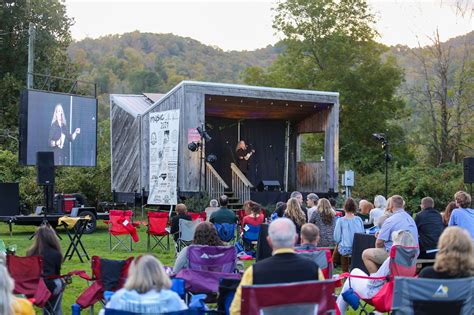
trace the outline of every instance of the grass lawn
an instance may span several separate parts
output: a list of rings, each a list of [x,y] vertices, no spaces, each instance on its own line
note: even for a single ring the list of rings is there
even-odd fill
[[[138,229],[140,239],[138,243],[133,243],[133,253],[127,252],[124,249],[119,247],[113,252],[109,252],[109,236],[106,225],[102,221],[98,221],[96,230],[93,234],[87,235],[83,235],[82,241],[90,257],[95,255],[111,259],[125,259],[129,257],[147,253],[147,242],[146,227],[142,226]],[[32,226],[13,226],[13,236],[8,235],[8,225],[3,223],[0,227],[0,238],[5,242],[6,246],[14,244],[17,245],[17,256],[25,256],[27,249],[31,246],[32,242],[29,238],[34,232],[36,227]],[[63,314],[71,314],[71,305],[75,303],[76,298],[82,293],[87,286],[87,282],[79,277],[73,277],[72,284],[68,285],[63,297]],[[76,255],[72,259],[64,262],[62,269],[62,274],[75,270],[85,270],[89,275],[91,272],[90,261],[85,260],[82,264]],[[171,241],[171,248],[169,252],[157,248],[152,252],[164,265],[173,266],[175,260],[173,242]],[[57,231],[62,238],[61,244],[64,254],[69,244],[69,239],[61,226]],[[99,303],[94,307],[96,315],[101,308],[101,305]],[[248,266],[253,262],[245,261],[245,266]],[[89,314],[89,310],[83,310],[82,314]],[[357,314],[351,310],[347,314]],[[37,309],[37,313],[41,315],[41,310]],[[335,274],[341,271],[336,269]]]

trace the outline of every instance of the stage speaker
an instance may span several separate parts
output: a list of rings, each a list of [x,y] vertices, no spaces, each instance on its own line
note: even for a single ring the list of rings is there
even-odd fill
[[[466,157],[463,162],[464,166],[464,183],[470,184],[474,183],[474,157]]]
[[[257,187],[258,191],[281,191],[281,186],[278,180],[262,180],[258,185]]]
[[[19,215],[19,183],[0,183],[0,216],[12,216]]]
[[[256,261],[259,261],[266,258],[271,256],[272,254],[272,249],[269,245],[267,240],[269,224],[261,224],[258,239],[256,255]]]
[[[54,185],[55,181],[54,152],[37,152],[37,184],[45,186],[48,185]]]

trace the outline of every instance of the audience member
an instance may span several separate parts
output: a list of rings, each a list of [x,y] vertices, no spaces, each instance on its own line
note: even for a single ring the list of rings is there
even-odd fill
[[[457,208],[456,206],[456,202],[452,201],[446,206],[445,210],[442,215],[443,221],[444,226],[447,227],[449,223],[450,218],[453,210]]]
[[[389,251],[393,243],[392,236],[392,232],[401,230],[410,232],[417,242],[418,240],[418,233],[416,225],[413,219],[404,209],[404,201],[402,197],[398,195],[393,195],[391,199],[392,206],[388,209],[393,214],[385,220],[379,233],[378,234],[376,242],[376,248],[372,248],[364,250],[362,257],[365,265],[369,273],[375,273],[389,255]]]
[[[179,236],[179,220],[181,219],[191,221],[192,217],[191,216],[187,214],[187,209],[186,205],[182,204],[177,204],[175,209],[176,215],[171,219],[171,223],[170,234],[172,234],[175,241],[175,242],[178,240]]]
[[[277,202],[274,212],[272,213],[272,217],[276,216],[275,215],[279,218],[283,217],[284,213],[286,209],[286,204],[287,203],[279,201],[281,202]]]
[[[307,214],[308,222],[311,217],[314,211],[316,211],[317,207],[317,203],[319,199],[318,195],[317,195],[313,193],[309,193],[307,197],[307,206],[309,207],[307,210]]]
[[[444,227],[440,213],[434,208],[434,200],[430,197],[426,197],[421,200],[421,204],[420,206],[422,210],[416,215],[415,220],[416,225],[418,230],[419,238],[420,253],[419,257],[427,259],[434,259],[436,254],[437,253],[428,253],[425,251],[429,250],[436,249],[437,244],[440,236],[443,231]]]
[[[144,255],[136,258],[132,263],[128,272],[128,277],[123,288],[117,291],[111,298],[106,307],[110,309],[119,310],[141,314],[162,314],[162,313],[179,311],[187,309],[186,304],[181,299],[178,294],[170,290],[171,286],[171,282],[164,269],[160,261],[152,255]]]
[[[208,222],[212,214],[213,213],[219,209],[219,205],[217,200],[215,199],[211,199],[210,201],[209,208],[208,206],[205,210],[206,214],[206,219]]]
[[[295,250],[315,250],[317,247],[320,237],[320,235],[319,228],[315,225],[311,223],[305,223],[302,227],[301,229],[300,238],[301,241],[299,246],[296,246]]]
[[[211,216],[209,221],[213,223],[220,223],[218,224],[226,223],[233,224],[237,222],[237,218],[234,212],[230,210],[227,208],[228,202],[228,198],[226,195],[222,195],[219,197],[220,209],[214,212]]]
[[[363,233],[365,232],[363,223],[361,218],[355,215],[356,209],[356,203],[352,198],[348,198],[344,205],[345,216],[336,221],[336,224],[334,232],[334,239],[337,244],[337,252],[341,255],[340,260],[341,262],[342,272],[349,272],[350,259],[352,252],[352,246],[355,233]]]
[[[13,294],[14,286],[14,280],[10,276],[6,267],[2,264],[0,264],[0,314],[5,315],[34,315],[35,312],[31,303],[26,299],[21,298],[17,297]]]
[[[365,299],[369,299],[376,295],[381,289],[385,282],[384,280],[374,280],[358,278],[351,278],[346,280],[340,294],[337,299],[337,304],[341,315],[346,314],[347,308],[347,303],[344,301],[342,293],[346,292],[351,287],[359,297]],[[392,233],[393,245],[410,246],[416,246],[416,241],[409,231],[395,231]],[[390,275],[390,259],[388,256],[384,261],[380,268],[369,275],[373,277],[382,277]],[[357,268],[356,268],[351,271],[351,275],[367,277],[368,275],[363,271]]]
[[[62,296],[61,294],[64,284],[61,278],[51,279],[48,277],[57,277],[61,275],[61,267],[63,260],[60,243],[55,231],[48,225],[44,224],[39,227],[36,231],[33,244],[27,252],[27,256],[42,256],[43,260],[43,275],[45,278],[45,283],[50,292],[51,292],[50,305],[56,305],[55,309],[45,305],[44,314],[62,314],[62,307],[61,302]]]
[[[356,216],[360,217],[362,219],[364,226],[364,228],[369,228],[373,225],[370,222],[370,212],[373,208],[374,210],[374,205],[370,202],[364,199],[359,202],[359,212],[356,213]]]
[[[244,204],[244,209],[249,209],[250,213],[250,214],[244,217],[241,225],[243,230],[245,226],[247,224],[257,226],[263,223],[265,218],[265,217],[262,212],[261,214],[262,207],[261,205],[253,201],[246,201]]]
[[[192,244],[197,245],[220,246],[224,246],[224,244],[221,240],[217,232],[215,227],[212,223],[208,222],[202,222],[197,225],[195,232],[194,237]],[[175,263],[173,270],[173,273],[178,273],[182,269],[188,267],[188,260],[187,253],[188,247],[185,247],[180,251]]]
[[[272,222],[269,227],[267,240],[270,246],[273,250],[272,256],[257,262],[246,270],[238,287],[230,309],[230,314],[235,315],[240,314],[241,304],[241,287],[246,285],[259,284],[265,284],[288,283],[313,280],[324,279],[324,278],[319,268],[314,262],[295,253],[294,246],[297,240],[296,228],[293,222],[285,217]]]
[[[469,208],[471,201],[471,196],[466,192],[462,191],[458,191],[454,196],[457,208],[453,210],[449,222],[448,226],[458,226],[467,230],[470,234],[473,241],[474,241],[474,209]]]
[[[326,198],[320,198],[318,203],[317,211],[315,211],[310,219],[310,223],[314,223],[318,227],[320,231],[320,237],[319,246],[324,247],[334,247],[335,245],[333,236],[336,222],[335,214],[329,202]]]
[[[380,229],[387,218],[388,219],[392,214],[394,209],[391,197],[387,199],[387,202],[385,210],[382,216],[380,217],[379,218],[377,227]]]
[[[379,220],[379,219],[384,213],[387,203],[387,202],[384,196],[378,195],[374,197],[374,204],[375,208],[371,210],[370,209],[369,219],[369,223],[374,224],[372,225],[378,226]]]
[[[299,233],[300,235],[301,228],[306,222],[306,218],[303,211],[301,209],[300,204],[296,198],[290,198],[287,203],[287,208],[286,208],[284,216],[289,219],[292,220],[296,227],[296,229],[299,239]]]
[[[438,248],[439,250],[436,257],[434,266],[425,267],[420,273],[418,277],[425,278],[435,278],[440,279],[469,277],[474,275],[474,259],[473,244],[469,232],[458,227],[449,227],[444,230],[439,239]]]
[[[330,203],[331,207],[336,214],[337,208],[337,203],[336,199],[331,197],[331,198],[328,199]]]
[[[298,201],[300,208],[303,212],[305,216],[306,222],[308,221],[308,216],[307,209],[304,205],[303,200],[303,196],[300,191],[295,191],[291,193],[290,198],[294,198]]]

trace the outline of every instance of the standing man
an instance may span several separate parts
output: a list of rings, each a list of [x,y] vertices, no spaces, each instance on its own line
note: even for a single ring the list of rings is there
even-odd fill
[[[247,177],[248,177],[249,160],[251,157],[254,152],[255,154],[255,150],[249,150],[244,140],[241,140],[238,144],[236,148],[237,161],[237,165],[243,174]]]

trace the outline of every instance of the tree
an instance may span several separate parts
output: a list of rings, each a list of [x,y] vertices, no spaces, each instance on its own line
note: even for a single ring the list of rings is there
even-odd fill
[[[247,69],[242,76],[247,83],[293,88],[336,91],[340,93],[341,112],[340,131],[341,145],[340,149],[341,159],[346,165],[364,172],[370,172],[375,168],[383,166],[383,153],[370,134],[377,132],[387,132],[391,140],[399,144],[393,148],[399,162],[406,163],[409,156],[404,144],[403,133],[397,122],[404,114],[404,103],[395,94],[403,78],[402,73],[392,58],[382,59],[382,54],[386,51],[386,47],[373,41],[377,34],[371,26],[375,20],[365,0],[338,1],[334,0],[290,0],[277,4],[274,28],[285,36],[283,43],[285,50],[268,69],[255,67]]]
[[[457,48],[448,43],[442,44],[437,30],[435,34],[431,39],[432,45],[412,51],[418,61],[420,71],[419,75],[420,79],[411,90],[411,96],[415,103],[416,109],[419,114],[419,121],[423,122],[423,128],[429,132],[422,133],[420,128],[415,128],[416,132],[415,137],[416,142],[425,144],[428,161],[437,166],[449,162],[459,163],[467,150],[473,151],[472,140],[472,130],[474,123],[474,104],[472,100],[474,93],[474,63],[471,58],[472,50],[467,41]]]

